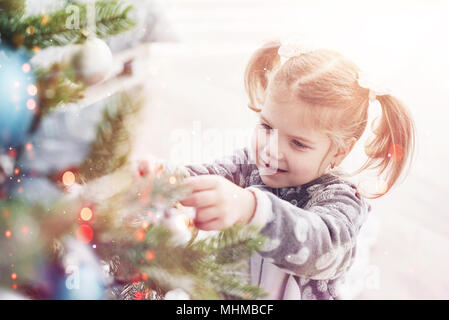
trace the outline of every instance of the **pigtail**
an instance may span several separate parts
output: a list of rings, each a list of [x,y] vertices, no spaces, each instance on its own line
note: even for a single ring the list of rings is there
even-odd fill
[[[382,116],[377,126],[374,130],[375,137],[370,142],[365,145],[365,152],[369,158],[365,163],[357,172],[360,172],[368,168],[378,169],[381,176],[385,171],[385,184],[380,193],[373,194],[372,196],[364,195],[366,198],[375,199],[380,197],[390,190],[396,182],[408,164],[407,175],[412,163],[414,153],[416,140],[415,133],[415,126],[412,118],[406,106],[398,99],[390,95],[376,96],[382,107]]]
[[[280,58],[278,54],[278,50],[280,46],[280,41],[276,40],[266,43],[253,54],[250,59],[245,70],[244,79],[245,89],[248,95],[250,101],[248,107],[255,112],[259,112],[262,110],[258,107],[264,104],[265,92],[269,82],[269,77],[272,71],[280,65]]]

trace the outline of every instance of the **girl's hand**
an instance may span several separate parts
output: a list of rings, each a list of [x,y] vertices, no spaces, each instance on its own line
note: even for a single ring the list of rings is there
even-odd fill
[[[183,182],[194,191],[194,192],[181,201],[182,205],[196,208],[196,215],[195,224],[198,229],[207,230],[220,230],[231,226],[236,223],[247,224],[254,215],[256,207],[256,201],[255,197],[251,191],[241,188],[225,178],[218,175],[202,175],[185,178]]]

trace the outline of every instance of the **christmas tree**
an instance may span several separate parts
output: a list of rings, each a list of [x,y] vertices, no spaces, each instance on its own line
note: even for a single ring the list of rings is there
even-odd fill
[[[88,99],[93,92],[99,92],[108,79],[120,77],[122,82],[133,76],[132,59],[122,60],[120,71],[111,76],[110,71],[115,57],[104,40],[133,29],[137,23],[132,19],[133,6],[123,1],[107,0],[85,3],[66,1],[52,11],[38,14],[28,14],[25,0],[0,0],[0,87],[2,99],[0,105],[0,291],[2,297],[41,299],[255,299],[265,295],[260,289],[235,276],[249,256],[260,248],[264,239],[249,227],[237,225],[201,240],[192,222],[194,214],[191,208],[183,207],[177,202],[190,191],[181,183],[186,174],[182,168],[158,161],[143,161],[136,163],[130,160],[132,138],[145,100],[137,87],[119,91],[100,99]],[[44,65],[36,62],[36,55],[56,47],[69,49],[63,58]],[[73,136],[58,135],[53,141],[44,140],[59,127],[66,127],[69,120]]]

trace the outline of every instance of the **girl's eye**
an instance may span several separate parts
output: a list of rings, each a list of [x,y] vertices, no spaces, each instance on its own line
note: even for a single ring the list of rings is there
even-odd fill
[[[306,148],[306,146],[299,142],[300,141],[294,140],[292,141],[295,146],[301,148]]]
[[[266,129],[267,130],[271,130],[272,129],[269,125],[262,123],[261,122],[262,127]]]

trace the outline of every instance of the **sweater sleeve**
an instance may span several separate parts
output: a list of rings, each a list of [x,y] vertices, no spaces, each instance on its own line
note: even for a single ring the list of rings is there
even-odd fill
[[[350,268],[354,259],[356,247],[356,237],[370,207],[356,192],[351,186],[342,183],[325,186],[315,193],[304,209],[297,207],[289,202],[278,198],[275,194],[254,186],[246,188],[255,194],[257,202],[255,215],[248,225],[257,226],[266,240],[259,253],[265,259],[288,273],[317,280],[333,279],[337,278]]]
[[[209,174],[212,175],[219,175],[224,177],[237,185],[241,187],[245,187],[245,178],[248,171],[249,161],[248,148],[243,148],[237,150],[231,155],[215,161],[210,164],[197,164],[189,165],[185,166],[189,176],[193,176]]]

